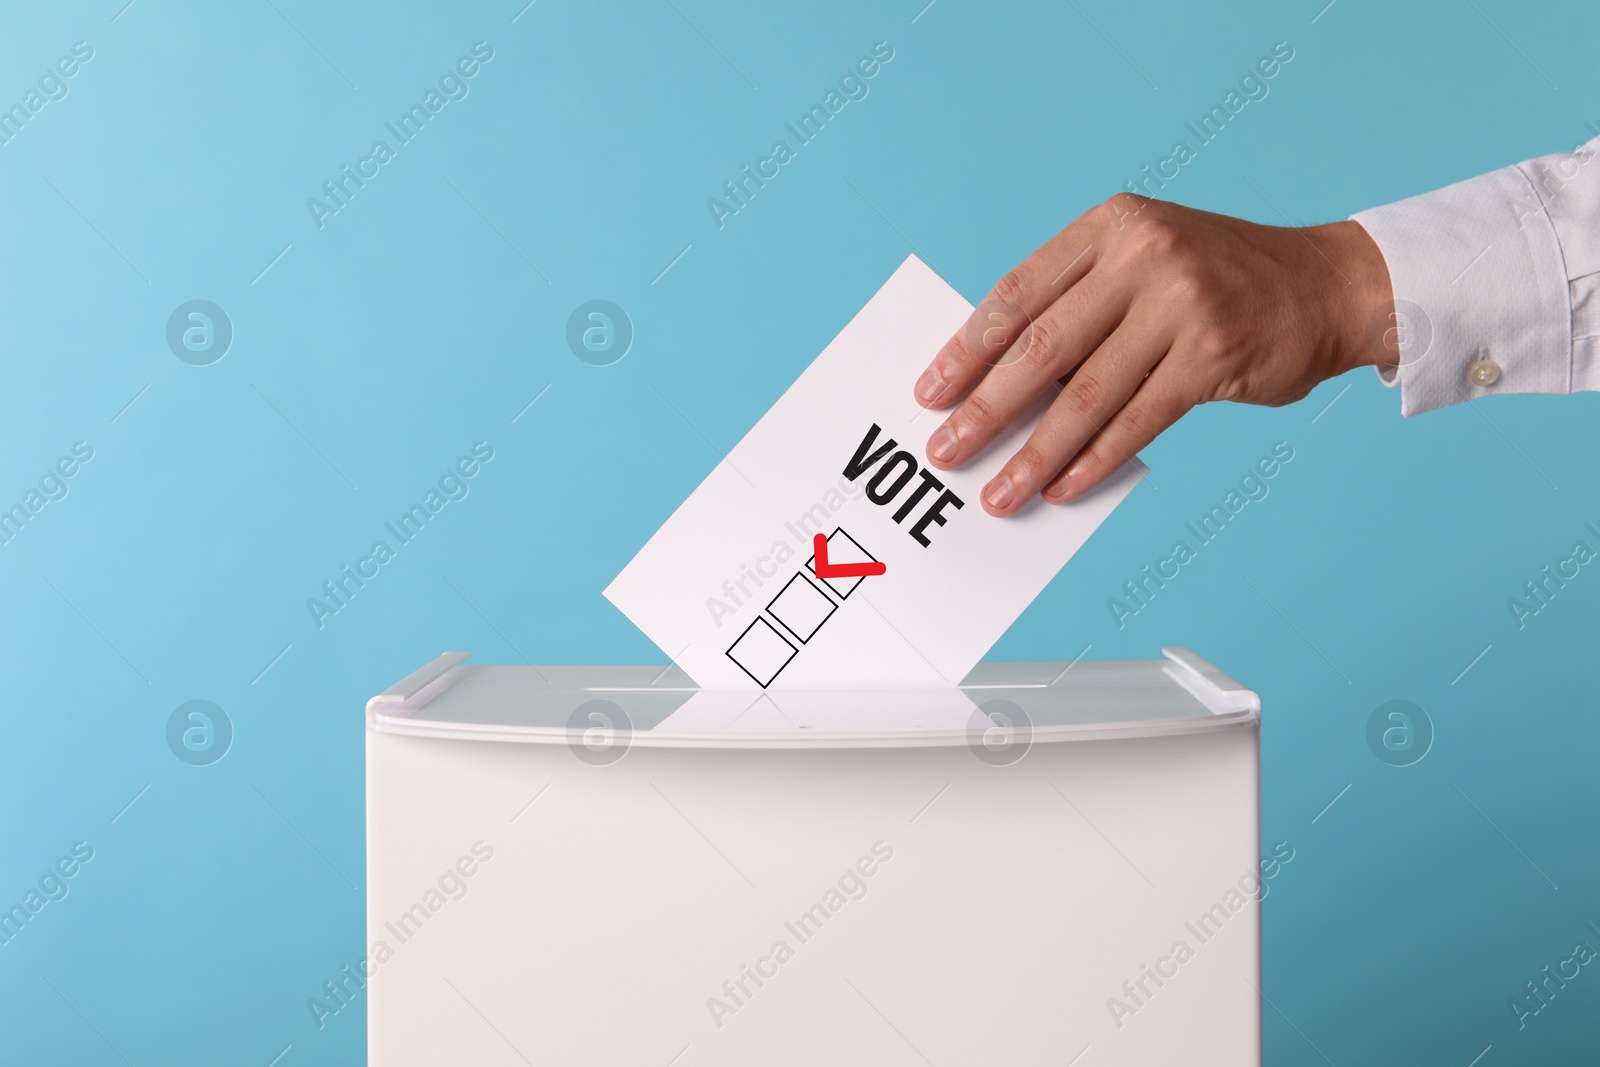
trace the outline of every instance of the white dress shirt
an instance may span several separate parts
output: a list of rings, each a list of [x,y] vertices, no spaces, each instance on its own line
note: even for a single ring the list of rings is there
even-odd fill
[[[1466,400],[1506,393],[1560,393],[1600,390],[1600,136],[1570,152],[1542,157],[1352,216],[1375,240],[1387,262],[1397,309],[1393,327],[1399,331],[1401,367],[1379,372],[1387,384],[1400,386],[1402,414],[1411,415]]]

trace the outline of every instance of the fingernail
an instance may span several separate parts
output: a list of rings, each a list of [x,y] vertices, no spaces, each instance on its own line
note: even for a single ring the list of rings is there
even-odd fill
[[[1059,498],[1066,494],[1069,483],[1069,477],[1067,472],[1063,471],[1044,488],[1043,493],[1046,497]]]
[[[1000,475],[990,482],[983,492],[984,501],[993,509],[1002,510],[1012,502],[1014,495],[1014,488],[1009,477],[1005,475]]]
[[[916,383],[914,393],[918,400],[925,404],[937,403],[943,396],[949,385],[934,366],[930,366],[923,373]]]
[[[943,426],[933,434],[928,443],[928,455],[933,459],[940,462],[949,462],[955,457],[958,451],[958,438],[954,431],[947,426]]]

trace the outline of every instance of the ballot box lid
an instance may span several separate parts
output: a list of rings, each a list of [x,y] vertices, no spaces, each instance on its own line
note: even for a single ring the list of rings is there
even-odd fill
[[[832,748],[955,745],[1002,747],[1009,744],[1161,736],[1258,727],[1260,706],[1258,696],[1186,648],[1164,648],[1161,660],[980,663],[958,686],[946,689],[802,690],[700,690],[682,671],[670,666],[553,666],[468,664],[466,652],[447,652],[367,702],[368,730],[447,739],[567,744],[579,751],[603,752],[610,745],[703,748]]]

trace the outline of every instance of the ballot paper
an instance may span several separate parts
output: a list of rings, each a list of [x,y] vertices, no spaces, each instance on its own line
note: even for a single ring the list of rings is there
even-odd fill
[[[919,407],[911,386],[945,341],[963,326],[972,306],[920,260],[910,257],[671,516],[604,591],[607,597],[704,689],[942,689],[958,683],[1132,489],[1146,469],[1135,457],[1091,494],[1065,506],[1036,500],[1012,517],[996,518],[983,511],[978,494],[1035,427],[1053,393],[1043,398],[978,457],[957,471],[938,471],[926,465],[925,442],[945,416]]]

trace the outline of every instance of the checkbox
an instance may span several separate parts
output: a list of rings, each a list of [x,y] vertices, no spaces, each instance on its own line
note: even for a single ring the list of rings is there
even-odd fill
[[[803,643],[807,642],[836,609],[836,604],[819,588],[802,574],[796,573],[767,606],[766,612]]]
[[[761,687],[766,688],[797,652],[796,647],[779,633],[764,617],[758,616],[726,652],[727,656]]]
[[[827,537],[828,550],[827,555],[830,564],[852,564],[878,561],[840,527]],[[860,577],[820,579],[842,599],[849,596],[864,579]],[[814,576],[815,572],[815,556],[807,558],[805,566]]]

